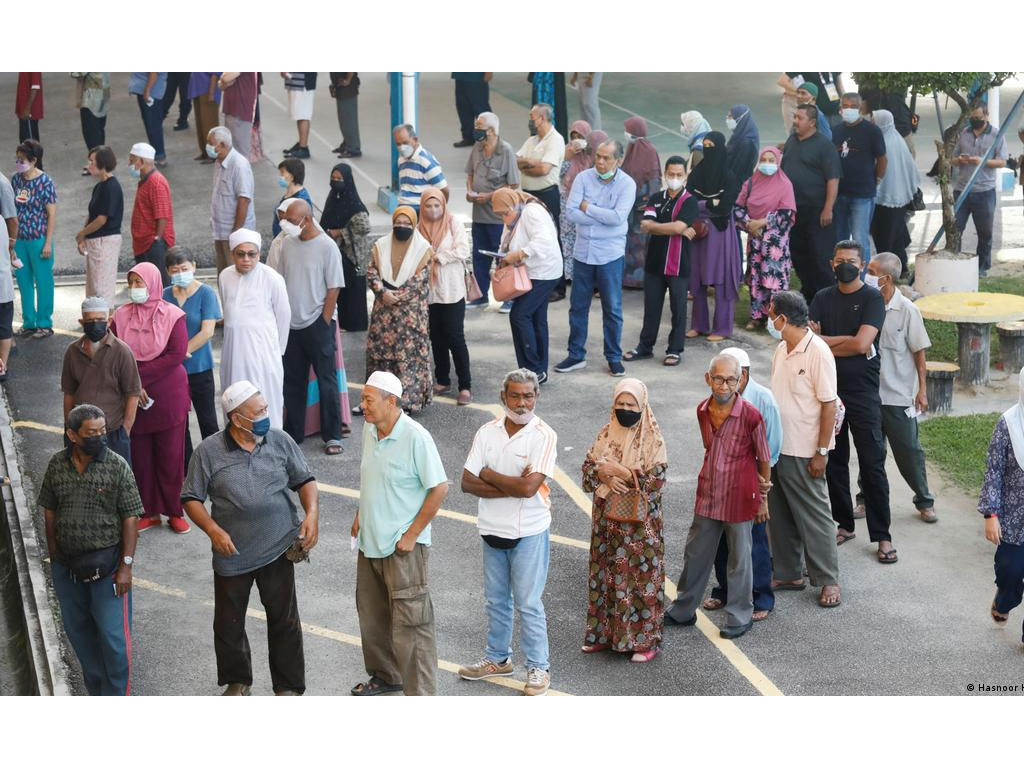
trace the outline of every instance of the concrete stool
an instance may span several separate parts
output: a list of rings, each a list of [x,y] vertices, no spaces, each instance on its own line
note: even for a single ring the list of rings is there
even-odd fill
[[[996,327],[1000,342],[1000,352],[1003,369],[1012,376],[1017,374],[1024,365],[1024,321],[998,323]]]
[[[926,365],[926,390],[929,406],[929,411],[936,414],[947,413],[951,410],[952,403],[954,379],[959,376],[960,369],[958,365],[951,363],[928,361]]]

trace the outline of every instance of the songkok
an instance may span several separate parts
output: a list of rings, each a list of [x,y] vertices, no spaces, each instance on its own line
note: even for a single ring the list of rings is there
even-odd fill
[[[87,298],[82,302],[81,309],[83,315],[92,312],[109,312],[109,302],[105,298],[98,296],[92,296]]]
[[[805,82],[798,86],[798,90],[804,90],[811,94],[814,99],[817,99],[818,95],[818,88],[816,84],[809,82]]]
[[[739,361],[741,367],[746,368],[750,368],[750,360],[747,352],[741,348],[735,347],[731,347],[722,350],[721,354],[730,355]]]
[[[256,386],[247,380],[241,380],[230,385],[222,394],[221,401],[223,409],[225,413],[230,413],[251,397],[259,392]]]
[[[256,244],[257,248],[261,248],[262,242],[261,236],[258,232],[251,230],[242,228],[231,233],[229,237],[229,247],[232,252],[238,245],[245,243],[251,243]]]
[[[374,371],[366,382],[366,386],[374,387],[382,391],[395,396],[401,398],[403,392],[403,388],[400,380],[394,374],[384,371]]]
[[[155,148],[146,142],[140,142],[135,144],[131,147],[130,154],[139,158],[149,160],[155,160]]]

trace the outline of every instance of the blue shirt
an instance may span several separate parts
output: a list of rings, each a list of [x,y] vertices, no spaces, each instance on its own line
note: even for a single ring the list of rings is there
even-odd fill
[[[781,419],[777,404],[771,391],[767,388],[756,383],[752,378],[748,378],[748,382],[741,396],[754,406],[760,413],[765,425],[767,440],[770,452],[772,467],[776,464],[780,455],[783,437]]]
[[[398,205],[408,205],[418,212],[421,192],[424,187],[433,186],[441,189],[448,186],[441,166],[435,157],[421,145],[409,159],[399,158],[398,173],[399,181]]]
[[[179,307],[185,312],[187,334],[190,339],[199,333],[203,320],[220,320],[222,316],[216,291],[205,284],[200,284],[199,289],[185,301],[184,305]],[[211,370],[214,364],[212,354],[211,342],[207,341],[203,346],[194,351],[190,357],[185,359],[183,366],[189,375]],[[173,294],[173,289],[170,285],[163,291],[163,299],[176,307],[180,306]]]
[[[624,257],[629,217],[634,205],[636,196],[636,185],[633,179],[620,168],[609,182],[600,181],[596,169],[590,168],[578,174],[573,182],[566,204],[566,217],[577,227],[573,258],[589,265],[602,265]],[[580,210],[580,204],[585,200],[588,204],[586,212]]]
[[[143,94],[150,75],[150,72],[133,72],[131,75],[129,91],[130,94]],[[167,76],[167,72],[160,72],[150,92],[150,96],[154,101],[158,101],[162,99],[166,90]]]
[[[313,203],[309,194],[304,186],[294,195],[289,198],[287,194],[282,197],[278,204],[278,206],[287,199],[301,199],[306,201],[310,205],[311,211],[313,207]],[[277,205],[275,207],[272,217],[272,233],[275,238],[281,231],[280,224],[277,213]]]

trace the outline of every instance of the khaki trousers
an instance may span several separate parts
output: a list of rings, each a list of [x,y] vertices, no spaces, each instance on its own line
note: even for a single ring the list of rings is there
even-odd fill
[[[206,146],[209,131],[218,126],[220,105],[214,100],[210,99],[207,93],[203,93],[202,95],[193,99],[193,112],[196,130],[199,152],[202,157],[206,157]]]
[[[116,291],[116,283],[122,239],[122,235],[118,234],[94,238],[88,238],[84,240],[86,275],[86,297],[98,296],[104,298],[112,305]]]
[[[781,455],[772,473],[773,487],[768,497],[770,516],[768,525],[771,542],[775,578],[781,581],[795,581],[801,578],[801,555],[805,554],[810,581],[813,586],[820,587],[838,584],[839,572],[836,538],[836,526],[832,518],[825,476],[813,479],[806,468],[810,459]]]
[[[219,275],[226,268],[233,265],[233,261],[231,258],[231,254],[229,246],[229,241],[225,240],[214,240],[217,274]]]

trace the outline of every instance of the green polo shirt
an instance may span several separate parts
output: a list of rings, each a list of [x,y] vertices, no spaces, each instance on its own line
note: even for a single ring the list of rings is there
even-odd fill
[[[68,557],[117,545],[122,541],[122,520],[142,515],[143,507],[131,468],[123,458],[109,449],[105,449],[88,464],[84,473],[79,473],[74,466],[70,448],[56,452],[49,461],[36,502],[40,507],[56,511],[56,538],[60,556]]]
[[[358,538],[359,548],[368,558],[384,558],[394,553],[398,541],[411,525],[431,489],[448,481],[434,441],[426,429],[403,413],[387,437],[379,440],[376,427],[368,423],[364,424],[359,511],[360,525]],[[419,535],[417,542],[430,546],[431,532],[429,524]]]

